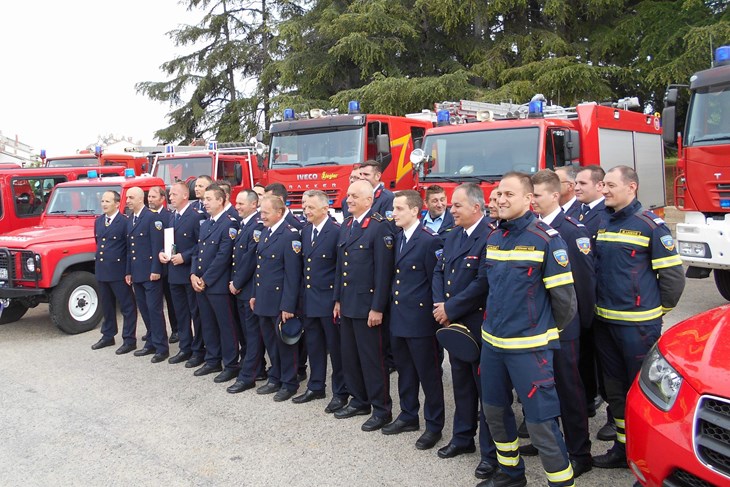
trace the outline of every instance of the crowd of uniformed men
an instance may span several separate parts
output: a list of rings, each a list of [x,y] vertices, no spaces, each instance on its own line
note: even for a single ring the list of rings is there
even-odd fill
[[[230,185],[199,176],[193,200],[185,183],[151,190],[146,198],[140,187],[126,192],[127,215],[120,211],[120,194],[105,192],[95,230],[97,243],[96,272],[105,316],[95,350],[115,344],[117,301],[124,318],[119,354],[152,355],[152,362],[184,363],[197,377],[215,373],[215,383],[235,381],[226,391],[237,394],[265,381],[255,392],[299,404],[325,398],[329,354],[331,399],[324,410],[340,419],[369,414],[361,429],[390,435],[419,429],[419,390],[423,389],[425,430],[414,446],[425,451],[439,443],[446,418],[441,366],[444,354],[435,333],[440,329],[461,329],[480,349],[473,360],[457,346],[449,352],[455,407],[451,440],[437,452],[442,459],[473,452],[478,431],[481,456],[474,475],[486,486],[523,486],[527,484],[522,456],[539,455],[550,486],[568,486],[591,467],[625,468],[624,404],[627,392],[644,356],[661,334],[662,315],[676,305],[685,284],[681,264],[670,231],[659,217],[643,209],[637,199],[639,180],[634,170],[622,165],[607,172],[595,166],[506,174],[486,202],[481,188],[472,182],[459,185],[452,194],[450,210],[443,187],[429,186],[425,203],[416,191],[390,192],[381,182],[378,162],[368,161],[353,170],[343,209],[347,216],[341,226],[330,217],[328,196],[318,190],[304,193],[302,221],[287,210],[287,190],[279,183],[243,191],[230,203]],[[608,402],[608,419],[598,438],[614,442],[606,454],[591,458],[588,420],[603,397]],[[393,420],[389,373],[397,370],[400,410]],[[137,309],[146,326],[145,346],[137,351]],[[512,408],[515,391],[525,419],[518,427]],[[173,228],[174,245],[164,249],[163,229]],[[166,295],[172,335],[168,338],[162,298]],[[309,360],[310,373],[305,391],[297,396]],[[169,343],[179,339],[179,352],[170,358]],[[519,446],[518,437],[530,437],[531,444]],[[171,212],[163,204],[168,195]]]

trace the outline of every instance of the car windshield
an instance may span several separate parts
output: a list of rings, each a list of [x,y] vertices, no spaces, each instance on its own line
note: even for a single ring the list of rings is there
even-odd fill
[[[472,179],[499,179],[504,174],[511,171],[520,171],[530,174],[536,172],[538,167],[539,127],[525,127],[508,129],[486,130],[428,135],[424,145],[424,152],[430,158],[422,167],[430,166],[430,171],[423,179],[467,180]]]
[[[686,145],[707,145],[730,144],[730,85],[716,86],[700,88],[692,96],[687,116]]]
[[[153,171],[153,175],[164,180],[166,185],[169,186],[178,181],[186,181],[190,178],[196,178],[201,175],[213,175],[213,160],[211,155],[206,156],[188,157],[158,158],[155,167]]]
[[[46,215],[98,215],[102,213],[101,204],[101,199],[104,193],[108,191],[115,191],[121,194],[121,187],[118,185],[88,185],[86,186],[57,186],[51,195],[51,198],[47,206],[46,211]]]
[[[98,166],[100,161],[95,157],[87,157],[83,158],[75,158],[53,159],[47,159],[47,167],[85,167]]]
[[[349,165],[364,161],[364,127],[330,127],[325,130],[302,132],[285,132],[274,134],[271,145],[271,167],[300,167],[322,165]]]

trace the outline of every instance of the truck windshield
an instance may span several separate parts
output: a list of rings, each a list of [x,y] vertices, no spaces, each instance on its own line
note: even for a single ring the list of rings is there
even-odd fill
[[[730,84],[701,88],[693,93],[687,115],[686,145],[705,145],[730,144]]]
[[[190,178],[196,178],[201,175],[206,175],[213,176],[214,172],[212,155],[205,155],[207,156],[189,157],[158,158],[153,171],[153,175],[164,180],[166,185],[169,186],[178,181],[186,181]]]
[[[100,161],[95,157],[86,157],[82,158],[75,158],[53,159],[47,159],[47,167],[85,167],[98,166]]]
[[[503,129],[427,135],[424,147],[424,151],[431,161],[423,164],[430,164],[430,172],[422,179],[435,179],[442,178],[447,180],[456,179],[498,179],[508,171],[521,171],[530,174],[536,172],[538,167],[539,127],[526,127],[522,128]]]
[[[286,132],[274,134],[271,145],[271,168],[299,167],[322,165],[348,165],[364,162],[364,127],[330,127],[324,130],[301,132]]]
[[[101,199],[104,193],[108,191],[115,191],[121,194],[121,187],[118,185],[97,185],[93,186],[72,186],[66,187],[60,186],[56,187],[52,194],[46,209],[46,215],[98,215],[102,213],[101,204]],[[120,207],[120,211],[123,211],[124,201]]]

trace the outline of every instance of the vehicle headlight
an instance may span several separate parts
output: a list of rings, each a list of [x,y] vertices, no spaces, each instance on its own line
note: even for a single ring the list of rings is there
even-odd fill
[[[26,269],[31,273],[35,272],[35,258],[33,257],[28,257],[25,262]]]
[[[669,411],[672,407],[678,394],[683,381],[681,376],[669,363],[662,355],[659,351],[657,345],[654,345],[644,360],[639,376],[639,382],[641,389],[650,401],[656,406],[664,411]]]

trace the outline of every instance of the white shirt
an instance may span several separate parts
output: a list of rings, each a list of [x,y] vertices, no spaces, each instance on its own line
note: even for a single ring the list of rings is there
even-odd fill
[[[561,206],[564,212],[567,212],[574,203],[576,201],[576,197],[574,195],[566,204]]]
[[[269,235],[273,235],[273,234],[285,221],[285,216],[281,218],[276,224],[269,228]]]
[[[323,228],[326,223],[328,216],[326,216],[317,226],[313,225],[312,236],[314,236],[314,231],[316,230],[318,235],[320,234]]]
[[[591,210],[595,208],[599,203],[605,200],[605,197],[603,196],[599,198],[588,204],[588,205]]]
[[[113,222],[115,217],[119,214],[119,213],[118,209],[114,214],[110,216],[106,216],[106,218],[109,218],[109,222],[108,225],[109,225]]]
[[[549,214],[545,216],[541,217],[542,221],[549,225],[553,224],[552,223],[559,213],[563,212],[562,208],[559,205],[556,209]]]
[[[476,223],[467,229],[465,230],[467,234],[467,236],[470,236],[483,219],[485,217],[481,217]]]
[[[418,228],[420,225],[420,221],[416,220],[412,226],[406,229],[403,229],[404,236],[405,238],[404,243],[407,243]]]
[[[190,205],[190,202],[188,202],[188,204],[181,210],[176,210],[176,214],[177,212],[181,217]]]
[[[217,214],[218,215],[212,216],[211,215],[210,219],[215,222],[219,219],[221,215],[223,215],[225,211],[223,209],[222,211]]]
[[[242,223],[242,227],[248,224],[248,223],[251,219],[256,213],[255,211],[248,215],[248,216],[243,218],[241,222]]]

